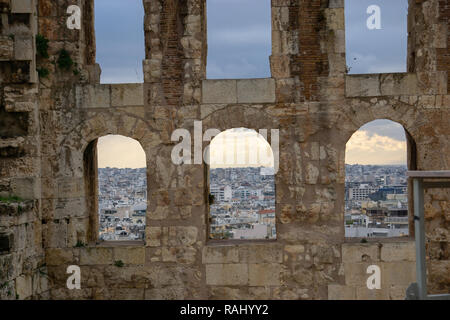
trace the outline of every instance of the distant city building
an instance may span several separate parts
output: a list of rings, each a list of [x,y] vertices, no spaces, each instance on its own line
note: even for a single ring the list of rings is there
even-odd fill
[[[375,237],[394,237],[407,236],[409,232],[408,203],[407,189],[406,166],[346,165],[345,202],[345,237],[360,237],[364,238]]]
[[[129,168],[122,169],[106,167],[108,168],[98,168],[99,194],[99,239],[107,241],[118,240],[145,240],[145,225],[147,205],[147,195],[146,168],[133,169]]]
[[[274,176],[266,174],[274,171],[268,170],[264,171],[265,175],[261,174],[261,168],[251,167],[245,168],[216,168],[210,170],[210,194],[213,196],[214,200],[210,207],[210,238],[217,239],[276,239],[275,216],[275,195]]]

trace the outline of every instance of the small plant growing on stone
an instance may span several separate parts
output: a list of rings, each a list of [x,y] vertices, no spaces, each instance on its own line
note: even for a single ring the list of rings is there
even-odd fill
[[[59,54],[58,60],[57,61],[59,68],[66,70],[70,70],[74,63],[70,56],[69,52],[64,49],[62,49]]]
[[[368,243],[367,239],[363,238],[362,240],[361,238],[361,243]]]
[[[37,71],[40,78],[47,78],[50,72],[49,71],[47,68],[38,68]]]
[[[24,200],[17,196],[11,196],[7,197],[0,197],[0,202],[9,203],[18,203],[23,201]]]
[[[43,58],[49,58],[48,49],[48,44],[49,40],[47,39],[42,35],[38,34],[36,37],[36,48],[38,55],[42,57]]]
[[[122,260],[118,260],[114,262],[114,265],[117,267],[123,267],[124,265],[123,261]]]
[[[82,241],[78,240],[75,246],[76,247],[85,247],[85,245]]]
[[[13,34],[9,34],[8,37],[12,40],[16,39],[15,38],[15,35]]]

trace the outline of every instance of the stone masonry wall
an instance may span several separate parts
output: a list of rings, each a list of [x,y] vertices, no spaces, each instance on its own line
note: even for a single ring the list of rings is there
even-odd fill
[[[272,77],[268,79],[205,80],[207,57],[205,0],[144,0],[146,52],[143,84],[99,84],[100,67],[95,63],[95,37],[93,23],[93,0],[2,0],[2,19],[14,17],[13,6],[24,5],[37,15],[37,28],[30,35],[42,34],[49,41],[48,58],[32,52],[29,60],[18,58],[15,51],[16,39],[2,29],[0,40],[1,91],[0,128],[0,196],[20,196],[25,202],[0,204],[0,298],[39,299],[403,299],[407,285],[415,281],[414,239],[392,239],[375,243],[350,243],[344,237],[345,146],[352,134],[365,124],[375,119],[390,119],[403,125],[409,136],[409,168],[420,170],[448,170],[450,166],[450,99],[448,83],[448,0],[409,0],[408,74],[346,75],[344,0],[272,0],[272,54],[270,58]],[[276,176],[276,207],[277,241],[220,242],[208,240],[208,169],[206,165],[176,165],[171,162],[172,131],[184,127],[194,135],[194,120],[203,120],[203,130],[211,128],[222,130],[239,127],[258,129],[280,129],[279,170]],[[146,153],[148,190],[146,241],[142,243],[97,243],[95,193],[95,140],[107,134],[120,134],[138,140]],[[429,293],[450,292],[449,224],[450,220],[449,191],[434,190],[426,193],[426,223]],[[81,30],[66,29],[67,7],[72,4],[80,5],[83,21]],[[382,290],[368,290],[366,268],[370,264],[381,266]],[[68,290],[66,267],[73,264],[81,267],[81,290]],[[35,83],[23,63],[47,69],[49,74]],[[74,63],[68,68],[62,68],[58,62],[62,49],[67,51]],[[14,246],[2,246],[13,239]]]

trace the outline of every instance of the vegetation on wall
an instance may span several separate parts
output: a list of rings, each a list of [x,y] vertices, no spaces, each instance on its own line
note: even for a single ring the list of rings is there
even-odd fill
[[[42,35],[38,34],[36,37],[36,47],[37,53],[40,57],[45,58],[49,58],[48,49],[48,44],[49,40]]]
[[[74,64],[74,63],[71,57],[70,58],[70,54],[67,50],[63,49],[59,52],[59,56],[57,62],[59,68],[66,70],[70,70]]]

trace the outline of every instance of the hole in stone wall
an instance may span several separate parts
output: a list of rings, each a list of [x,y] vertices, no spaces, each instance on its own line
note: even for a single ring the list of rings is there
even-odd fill
[[[385,73],[406,72],[407,68],[407,26],[408,0],[345,0],[345,26],[346,48],[346,56],[347,70],[349,74]]]
[[[215,137],[211,142],[209,150],[210,167],[209,184],[210,222],[209,220],[210,239],[230,239],[237,240],[260,239],[276,239],[275,212],[275,191],[274,156],[271,147],[265,138],[254,130],[242,128],[236,128],[224,131]]]
[[[28,133],[28,122],[29,114],[25,112],[7,112],[3,106],[0,106],[0,138],[12,138],[20,136],[26,136]]]
[[[207,22],[208,44],[207,73],[207,78],[212,79],[243,78],[265,78],[270,77],[269,57],[271,53],[271,5],[270,0],[207,0]]]
[[[346,150],[345,211],[345,237],[352,238],[377,238],[400,237],[409,235],[408,197],[408,180],[406,174],[408,169],[407,144],[404,128],[398,123],[388,120],[375,120],[363,126],[357,131],[353,135],[347,143]]]
[[[143,83],[143,73],[142,62],[145,58],[145,41],[143,24],[144,18],[144,10],[142,0],[95,0],[95,11],[96,53],[97,61],[100,65],[102,70],[101,77],[101,83]]]
[[[118,135],[108,135],[98,139],[97,144],[98,173],[97,177],[98,181],[98,216],[99,234],[98,239],[106,241],[112,241],[145,240],[145,235],[146,216],[147,206],[147,191],[146,158],[144,150],[138,141],[130,138]]]

